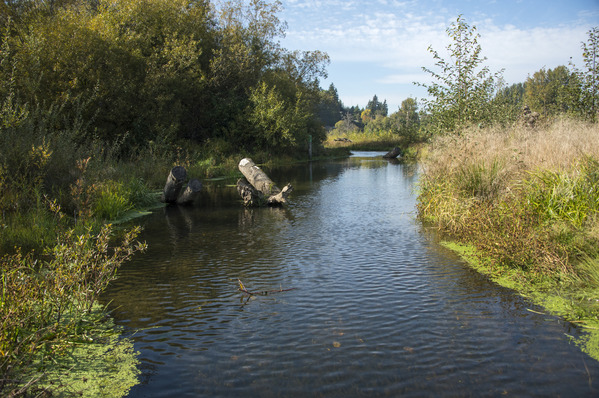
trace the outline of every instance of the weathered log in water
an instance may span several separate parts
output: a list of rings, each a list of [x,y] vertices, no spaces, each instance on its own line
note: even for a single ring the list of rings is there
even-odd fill
[[[171,170],[166,182],[161,199],[164,203],[176,203],[178,197],[182,187],[185,179],[187,175],[185,168],[181,166],[174,166]]]
[[[402,155],[402,152],[400,148],[399,147],[395,147],[395,148],[387,153],[388,154],[383,155],[383,158],[389,159],[396,158]]]
[[[292,192],[293,188],[291,184],[287,184],[282,190],[278,188],[272,180],[249,158],[245,158],[240,161],[238,167],[247,181],[239,180],[237,186],[238,191],[244,200],[244,204],[253,206],[266,204],[275,206],[286,203],[287,196]]]
[[[245,178],[242,178],[237,181],[237,190],[243,200],[245,206],[251,207],[258,206],[262,206],[266,204],[266,200],[263,194],[254,188]]]
[[[202,184],[199,180],[195,179],[191,179],[188,184],[188,185],[178,198],[176,202],[179,205],[189,205],[193,203],[200,193],[202,188]]]

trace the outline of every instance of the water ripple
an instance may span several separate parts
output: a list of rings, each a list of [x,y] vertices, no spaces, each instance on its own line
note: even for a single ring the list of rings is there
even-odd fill
[[[294,168],[286,178],[296,187],[290,205],[284,209],[242,209],[237,202],[219,207],[166,209],[146,219],[144,236],[151,249],[125,266],[103,299],[110,301],[116,321],[132,332],[142,361],[143,383],[132,390],[131,397],[210,396],[326,396],[525,396],[591,396],[597,392],[589,381],[598,374],[599,366],[571,345],[563,333],[575,334],[566,323],[527,311],[531,304],[465,267],[455,256],[436,245],[415,221],[413,184],[418,175],[407,166],[389,164],[379,159],[355,157],[343,162],[306,165],[311,169]],[[294,290],[249,298],[236,290],[240,278],[249,290],[266,291],[290,288]]]

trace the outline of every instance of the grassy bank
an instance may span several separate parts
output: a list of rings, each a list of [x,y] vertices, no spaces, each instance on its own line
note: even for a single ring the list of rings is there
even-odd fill
[[[344,134],[338,133],[335,129],[327,136],[327,140],[323,143],[326,150],[339,150],[344,149],[348,151],[354,150],[361,151],[389,151],[396,147],[402,148],[404,160],[416,160],[422,144],[422,140],[394,134],[384,133],[375,134],[357,130]]]
[[[440,230],[471,261],[475,259],[476,267],[503,285],[513,288],[554,312],[575,323],[596,328],[599,324],[599,126],[566,119],[561,119],[533,129],[517,126],[505,129],[473,129],[458,135],[436,137],[423,156],[423,167],[418,204],[419,217]],[[599,359],[599,346],[585,349]]]

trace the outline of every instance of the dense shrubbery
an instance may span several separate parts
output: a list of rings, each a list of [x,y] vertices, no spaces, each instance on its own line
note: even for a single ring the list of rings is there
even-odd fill
[[[145,148],[149,142],[166,143],[183,138],[202,143],[209,139],[225,139],[235,146],[245,149],[293,150],[304,145],[306,134],[312,134],[317,141],[322,138],[320,127],[314,123],[319,97],[318,77],[323,76],[328,57],[320,52],[291,52],[279,46],[277,41],[284,33],[285,26],[276,16],[281,4],[255,0],[250,2],[234,1],[213,8],[209,1],[167,0],[148,0],[43,2],[35,1],[8,3],[2,10],[2,62],[0,72],[3,81],[12,83],[0,89],[4,98],[10,97],[14,106],[47,109],[53,106],[61,106],[63,118],[54,121],[52,128],[61,127],[78,117],[89,123],[71,137],[80,145],[96,141],[113,146],[118,142],[121,150],[128,155],[137,148]],[[265,121],[263,107],[278,106],[279,111],[268,115],[269,121]]]

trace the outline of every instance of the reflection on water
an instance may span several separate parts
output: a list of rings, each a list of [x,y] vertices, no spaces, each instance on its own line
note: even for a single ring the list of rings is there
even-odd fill
[[[216,187],[198,208],[165,208],[143,220],[149,250],[126,265],[103,299],[111,304],[116,321],[132,331],[142,364],[142,383],[131,391],[131,397],[212,396],[480,396],[592,396],[598,393],[592,381],[598,377],[599,365],[570,344],[566,334],[575,335],[579,332],[563,321],[529,311],[533,305],[467,268],[456,256],[437,245],[433,236],[414,220],[416,169],[364,153],[342,161],[294,165],[288,169],[266,170],[281,186],[291,181],[295,189],[286,208],[244,209],[233,187]],[[247,299],[237,289],[238,278],[251,290],[295,289],[285,292]]]

